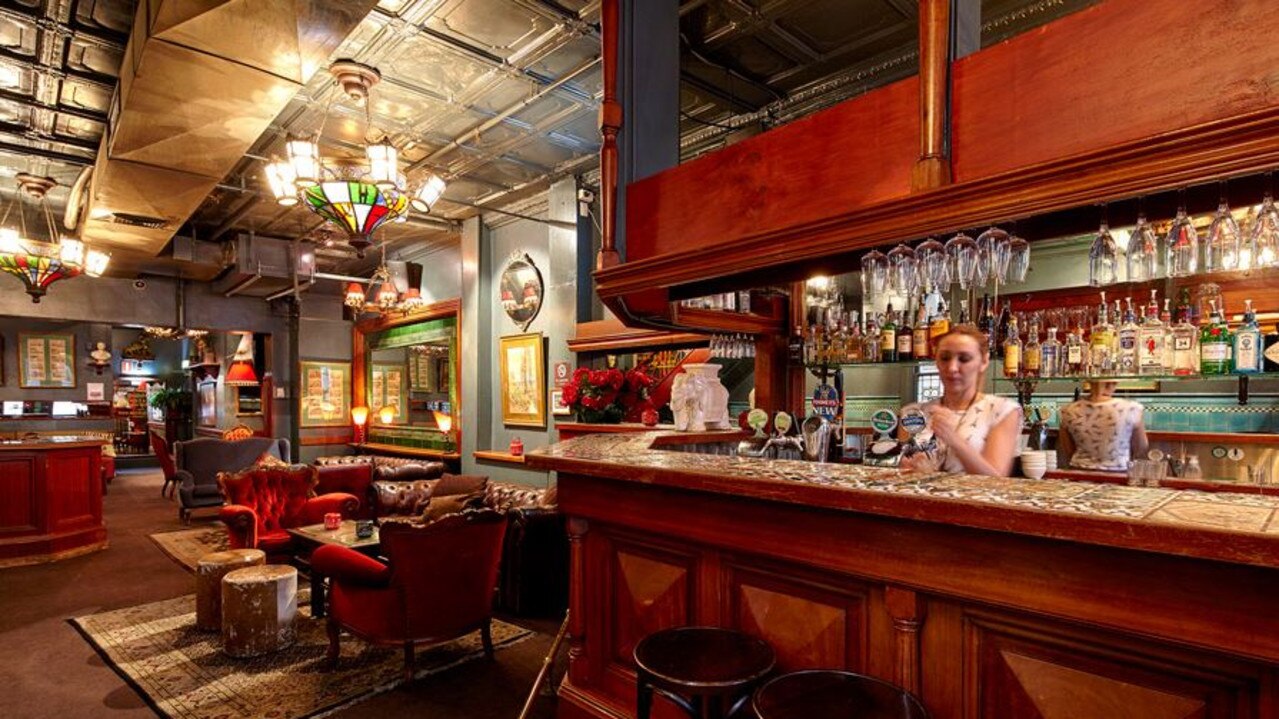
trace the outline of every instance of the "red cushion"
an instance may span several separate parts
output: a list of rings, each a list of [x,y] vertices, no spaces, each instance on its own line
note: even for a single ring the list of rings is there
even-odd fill
[[[405,611],[401,604],[399,591],[395,587],[374,588],[353,584],[344,584],[333,582],[329,597],[329,609],[332,617],[364,637],[374,639],[392,640],[404,637]]]
[[[257,548],[265,551],[268,555],[279,554],[283,553],[290,548],[292,541],[292,536],[283,530],[274,530],[264,533],[260,533],[258,537],[258,544]]]
[[[220,473],[218,479],[229,504],[247,506],[254,510],[257,520],[257,531],[259,538],[267,537],[284,529],[300,526],[305,523],[304,507],[317,481],[314,468],[303,465],[273,467],[259,466],[234,474]]]

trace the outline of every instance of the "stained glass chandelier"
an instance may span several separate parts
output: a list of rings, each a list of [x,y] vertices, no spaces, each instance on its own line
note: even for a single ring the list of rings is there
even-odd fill
[[[46,193],[58,183],[51,178],[19,173],[16,177],[21,197],[9,204],[0,220],[0,270],[19,278],[26,286],[26,291],[32,298],[33,303],[39,303],[52,283],[83,274],[98,278],[105,270],[110,260],[109,254],[96,250],[86,250],[84,243],[79,240],[60,236],[53,213],[45,201]],[[37,204],[37,211],[46,225],[47,241],[36,240],[28,233],[22,196],[32,198]],[[18,215],[16,228],[9,224],[10,214],[16,205]]]
[[[285,144],[286,158],[273,160],[266,168],[266,177],[274,197],[280,205],[291,206],[302,202],[312,211],[344,230],[360,257],[372,242],[371,234],[386,222],[406,220],[410,208],[426,214],[444,192],[446,182],[437,175],[429,173],[410,182],[400,170],[397,150],[386,138],[365,145],[365,160],[325,159],[321,157],[318,143],[322,128],[312,138],[290,137]],[[370,90],[382,79],[378,69],[350,60],[339,60],[328,69],[350,101],[365,108],[366,123],[371,125]]]

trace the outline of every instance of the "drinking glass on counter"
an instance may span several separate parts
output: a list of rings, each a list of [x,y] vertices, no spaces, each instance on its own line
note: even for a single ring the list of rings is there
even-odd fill
[[[1157,487],[1166,476],[1167,466],[1165,462],[1146,459],[1135,459],[1130,462],[1128,473],[1128,486],[1146,486]]]

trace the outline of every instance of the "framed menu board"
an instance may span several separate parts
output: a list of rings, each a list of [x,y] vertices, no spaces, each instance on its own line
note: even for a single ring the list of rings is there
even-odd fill
[[[70,334],[47,334],[19,333],[19,350],[20,388],[76,388],[75,361],[75,337]]]
[[[299,409],[302,427],[343,426],[349,425],[350,403],[349,399],[351,362],[302,361],[300,365],[301,388]]]
[[[407,378],[404,365],[375,363],[371,367],[369,387],[369,408],[376,418],[378,424],[398,424],[407,422],[406,401],[406,385]],[[386,406],[394,407],[393,418],[389,423],[382,421],[379,410]]]

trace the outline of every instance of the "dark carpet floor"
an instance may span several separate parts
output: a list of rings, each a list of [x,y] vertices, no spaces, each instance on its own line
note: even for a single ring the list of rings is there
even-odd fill
[[[159,497],[161,479],[158,470],[128,470],[116,478],[105,501],[110,548],[90,555],[49,564],[0,570],[0,674],[5,677],[0,693],[0,717],[40,718],[155,717],[154,713],[66,621],[70,617],[180,596],[193,591],[193,579],[147,538],[150,533],[181,529],[175,501]],[[516,719],[559,623],[502,618],[538,631],[534,638],[499,652],[495,662],[472,661],[451,670],[423,678],[332,715],[337,718],[442,717],[462,719]],[[529,716],[544,719],[554,716],[554,699],[542,693]],[[217,521],[204,512],[193,523]],[[562,676],[562,657],[554,676]]]

